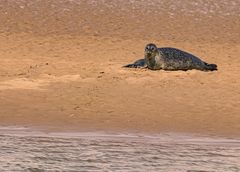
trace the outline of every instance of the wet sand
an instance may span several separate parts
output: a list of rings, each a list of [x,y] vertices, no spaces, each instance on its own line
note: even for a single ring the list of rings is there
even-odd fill
[[[113,1],[106,3],[102,1],[73,1],[67,0],[51,1],[39,1],[23,0],[15,2],[9,0],[0,2],[0,57],[1,61],[0,72],[0,124],[46,128],[56,131],[125,131],[159,133],[168,132],[200,133],[213,135],[240,136],[240,57],[240,22],[239,1],[227,1],[196,2],[184,0],[178,2],[163,0],[121,2]],[[194,70],[185,72],[179,71],[172,72],[160,71],[152,71],[144,69],[126,69],[121,66],[143,57],[144,45],[150,42],[154,42],[160,47],[174,47],[191,53],[210,63],[217,63],[219,70],[215,72],[203,72]]]

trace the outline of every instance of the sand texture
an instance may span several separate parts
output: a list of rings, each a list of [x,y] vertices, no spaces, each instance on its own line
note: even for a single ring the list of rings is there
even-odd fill
[[[221,0],[203,1],[183,0],[179,1],[169,0],[126,1],[64,0],[55,1],[22,0],[17,1],[5,0],[0,2],[0,120],[0,125],[21,125],[35,127],[45,127],[55,130],[95,130],[147,132],[185,132],[222,135],[240,136],[240,2],[236,0]],[[145,69],[127,69],[122,66],[143,57],[144,47],[148,42],[154,42],[160,47],[174,47],[191,53],[210,63],[217,63],[219,71],[215,72],[204,72],[195,70],[187,71],[153,71]]]

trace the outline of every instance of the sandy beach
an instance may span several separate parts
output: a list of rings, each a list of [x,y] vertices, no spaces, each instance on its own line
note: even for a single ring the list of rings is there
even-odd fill
[[[184,0],[176,2],[172,0],[122,1],[113,0],[109,2],[101,1],[55,0],[41,1],[24,0],[16,1],[5,0],[0,2],[0,57],[1,61],[0,72],[0,126],[23,126],[47,129],[57,131],[125,131],[154,133],[169,132],[196,133],[223,136],[240,136],[240,10],[240,4],[238,0],[220,1],[216,0],[199,2]],[[187,71],[153,71],[145,69],[130,69],[121,67],[143,57],[145,45],[150,42],[154,42],[160,47],[174,47],[191,53],[210,63],[217,63],[219,71],[213,72],[204,72],[195,70]]]

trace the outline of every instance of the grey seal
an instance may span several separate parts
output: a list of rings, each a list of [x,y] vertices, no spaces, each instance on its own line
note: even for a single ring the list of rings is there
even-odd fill
[[[156,44],[151,43],[146,45],[144,59],[137,60],[137,61],[132,64],[125,65],[124,67],[136,68],[139,67],[146,67],[152,70],[167,70],[171,71],[178,70],[185,70],[183,71],[195,69],[205,71],[212,71],[217,70],[217,65],[215,64],[209,64],[203,61],[199,58],[187,52],[174,48],[169,47],[157,48]]]

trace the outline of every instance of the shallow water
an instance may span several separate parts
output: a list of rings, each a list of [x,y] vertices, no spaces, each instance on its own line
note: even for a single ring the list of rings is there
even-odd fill
[[[175,171],[179,172],[186,171],[222,171],[226,172],[231,171],[236,172],[240,171],[240,139],[211,138],[196,136],[172,134],[150,135],[123,134],[89,133],[50,133],[32,132],[19,129],[10,130],[0,129],[0,172],[11,171],[165,171]]]

